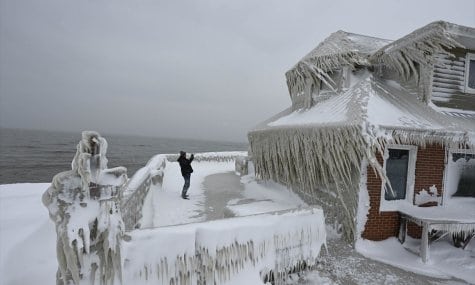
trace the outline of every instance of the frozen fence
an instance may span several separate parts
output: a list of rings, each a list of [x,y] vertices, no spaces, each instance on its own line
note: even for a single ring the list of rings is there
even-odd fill
[[[121,205],[122,216],[126,230],[132,230],[137,226],[137,222],[141,219],[144,200],[148,193],[152,185],[162,184],[163,180],[164,170],[166,166],[167,162],[176,162],[178,155],[172,154],[160,154],[151,158],[145,167],[139,169],[129,181],[123,194],[123,197]],[[237,158],[247,156],[247,152],[210,152],[206,153],[199,153],[195,155],[194,161],[198,162],[211,161],[224,162],[231,161],[235,161]]]
[[[272,214],[264,214],[198,223],[134,231],[130,232],[131,240],[124,244],[124,284],[224,284],[236,277],[240,277],[253,284],[261,283],[265,275],[272,273],[277,284],[283,281],[282,274],[302,265],[311,266],[316,264],[321,248],[325,243],[326,235],[323,211],[319,208],[307,208],[296,210],[279,212]]]

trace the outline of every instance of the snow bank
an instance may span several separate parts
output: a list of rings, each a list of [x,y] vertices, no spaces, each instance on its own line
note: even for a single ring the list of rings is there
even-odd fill
[[[315,265],[321,248],[326,238],[323,210],[314,208],[286,212],[278,214],[267,214],[235,218],[230,219],[136,231],[130,233],[132,240],[124,245],[124,283],[129,284],[155,284],[159,282],[163,284],[253,284],[262,283],[260,274],[269,270],[276,272],[285,272],[289,269],[298,265],[303,261],[308,265]]]
[[[462,279],[470,283],[475,283],[475,250],[475,246],[473,243],[464,250],[456,248],[447,241],[443,240],[435,242],[431,244],[431,259],[429,263],[424,264],[418,255],[419,245],[420,241],[407,237],[404,246],[400,244],[396,238],[390,238],[386,240],[377,242],[365,240],[358,240],[355,245],[357,251],[366,257],[415,273],[438,278],[449,278],[454,277]],[[409,247],[409,251],[403,247]]]

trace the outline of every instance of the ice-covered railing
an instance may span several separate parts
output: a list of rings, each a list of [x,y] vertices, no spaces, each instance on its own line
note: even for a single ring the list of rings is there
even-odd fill
[[[265,279],[274,279],[274,284],[283,283],[284,276],[291,270],[313,267],[317,262],[321,247],[325,244],[326,236],[323,210],[319,208],[307,208],[296,210],[286,211],[220,220],[134,231],[130,232],[131,241],[124,244],[124,284],[225,284],[233,279],[245,276],[246,284],[260,284]]]
[[[175,162],[178,158],[178,154],[158,154],[150,159],[146,166],[138,170],[130,180],[128,183],[124,192],[121,206],[124,224],[125,224],[126,230],[131,230],[135,227],[142,216],[142,209],[145,197],[146,197],[152,185],[162,184],[163,180],[164,170],[166,166],[167,162]],[[217,152],[199,153],[195,154],[194,162],[210,161],[221,162],[235,161],[239,158],[247,156],[247,152],[237,151],[233,152]]]
[[[71,165],[73,169],[56,174],[50,186],[42,196],[42,203],[47,207],[51,219],[55,224],[57,237],[56,242],[56,250],[58,265],[56,284],[60,285],[79,284],[115,284],[122,283],[121,260],[121,244],[124,233],[124,226],[119,204],[127,178],[125,167],[107,168],[107,141],[96,132],[90,131],[84,131],[77,146],[77,150]]]

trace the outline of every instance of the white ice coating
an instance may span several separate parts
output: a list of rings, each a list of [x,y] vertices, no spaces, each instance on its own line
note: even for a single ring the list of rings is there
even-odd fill
[[[254,274],[246,280],[255,280],[255,284],[261,283],[260,272],[267,272],[268,268],[274,272],[284,273],[297,267],[302,268],[315,265],[317,261],[321,248],[325,243],[326,235],[323,211],[317,208],[312,208],[274,214],[266,214],[176,226],[158,228],[149,230],[139,230],[131,232],[131,241],[125,244],[124,251],[125,260],[124,267],[124,281],[128,284],[225,284],[240,274]],[[280,284],[282,280],[277,279],[275,283]]]
[[[122,280],[120,246],[124,230],[120,209],[120,197],[127,179],[126,170],[123,166],[107,170],[107,161],[106,157],[107,141],[95,132],[88,131],[82,133],[82,138],[77,147],[77,151],[72,163],[72,170],[57,174],[53,179],[52,185],[42,196],[43,203],[48,209],[51,218],[55,224],[57,236],[57,255],[58,263],[57,284],[120,284]]]
[[[341,31],[337,31],[328,37],[313,50],[303,58],[290,70],[286,74],[287,82],[291,99],[305,92],[305,88],[309,81],[314,82],[314,85],[320,86],[320,80],[332,89],[333,83],[331,78],[328,73],[333,70],[338,69],[344,66],[368,65],[367,56],[392,41],[381,39]]]
[[[379,63],[390,67],[406,78],[413,76],[418,79],[419,71],[415,64],[425,66],[429,66],[435,64],[435,57],[430,55],[446,55],[452,57],[454,56],[446,50],[457,47],[464,47],[454,39],[451,30],[454,25],[443,21],[438,21],[425,26],[396,41],[393,42],[383,47],[372,55],[369,60],[375,64]]]
[[[367,221],[370,208],[370,202],[369,195],[367,187],[367,171],[361,171],[361,175],[359,184],[358,203],[356,221],[356,234],[355,239],[359,239],[365,230],[365,226]],[[364,158],[362,161],[361,169],[367,169],[368,165],[367,161]]]

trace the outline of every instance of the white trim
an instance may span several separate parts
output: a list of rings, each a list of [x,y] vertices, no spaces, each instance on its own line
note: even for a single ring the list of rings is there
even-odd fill
[[[469,76],[470,60],[475,60],[475,53],[468,53],[466,54],[465,63],[465,71],[464,88],[465,93],[475,94],[475,88],[472,88],[468,86],[469,80]],[[473,71],[474,73],[475,71],[475,70]]]
[[[389,155],[388,149],[396,149],[409,150],[409,155],[407,175],[406,188],[406,195],[405,199],[397,200],[391,200],[389,201],[385,199],[385,181],[382,181],[381,189],[380,204],[380,211],[397,211],[399,203],[408,203],[413,204],[414,190],[416,161],[417,155],[417,151],[418,147],[415,145],[408,145],[390,144],[386,146],[384,153],[384,157],[383,171],[386,172],[386,162]]]

